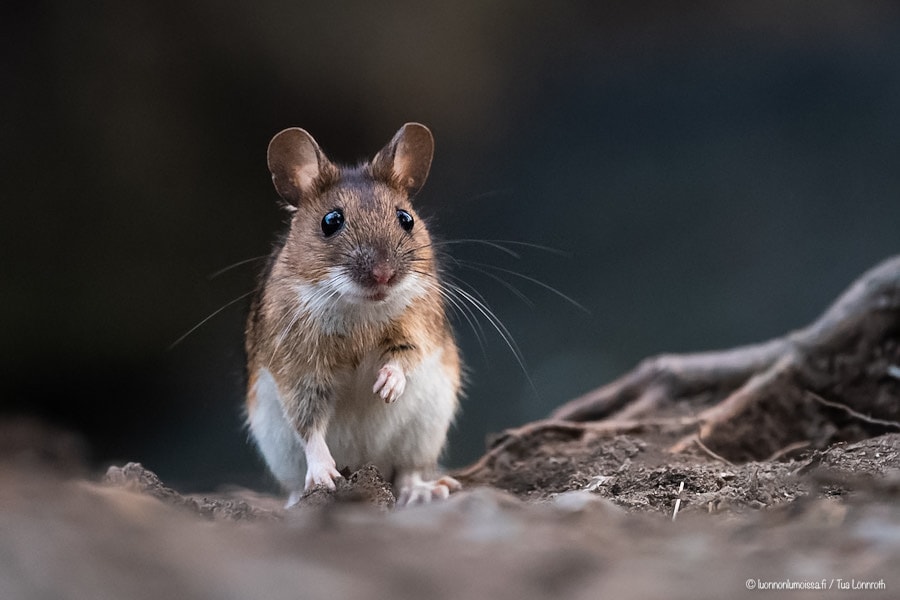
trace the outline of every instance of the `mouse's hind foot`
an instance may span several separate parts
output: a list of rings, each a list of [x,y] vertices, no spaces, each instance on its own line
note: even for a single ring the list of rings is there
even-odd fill
[[[419,472],[412,472],[398,478],[398,485],[399,493],[396,505],[399,507],[417,504],[426,504],[436,500],[440,500],[448,498],[450,494],[461,489],[462,485],[455,479],[447,475],[434,480],[423,479]]]

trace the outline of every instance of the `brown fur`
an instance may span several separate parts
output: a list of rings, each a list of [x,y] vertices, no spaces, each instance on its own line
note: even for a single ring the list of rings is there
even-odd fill
[[[437,267],[430,237],[407,198],[388,186],[371,178],[367,169],[356,168],[344,175],[322,195],[298,207],[292,219],[290,232],[283,246],[276,250],[274,263],[267,279],[263,283],[249,319],[246,340],[251,373],[264,366],[283,374],[311,372],[317,380],[327,381],[330,374],[340,366],[355,366],[362,355],[376,347],[383,349],[387,358],[392,347],[404,346],[403,350],[395,353],[401,364],[410,367],[429,352],[453,342],[439,292],[433,288],[416,301],[397,319],[383,326],[357,326],[349,336],[326,335],[312,314],[300,314],[286,339],[280,345],[276,342],[297,308],[296,294],[291,287],[299,283],[319,283],[325,278],[328,268],[345,260],[345,254],[361,243],[369,243],[381,248],[398,247],[411,254],[407,259],[395,258],[399,277],[414,270],[434,280],[437,286]],[[324,238],[319,227],[321,216],[339,206],[347,216],[346,230],[339,240]],[[416,222],[411,235],[402,230],[393,219],[393,206],[404,209],[412,215]]]

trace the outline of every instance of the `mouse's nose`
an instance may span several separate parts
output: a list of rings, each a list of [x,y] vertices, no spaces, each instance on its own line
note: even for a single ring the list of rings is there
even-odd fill
[[[379,262],[372,266],[371,273],[373,280],[379,285],[385,285],[391,282],[397,272],[391,265],[385,262]]]

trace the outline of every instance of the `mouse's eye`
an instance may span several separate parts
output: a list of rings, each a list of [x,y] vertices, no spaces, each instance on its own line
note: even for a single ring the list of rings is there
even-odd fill
[[[397,213],[398,220],[401,226],[405,231],[410,232],[412,229],[414,224],[414,220],[412,216],[407,212],[398,208]]]
[[[343,225],[345,221],[344,216],[341,210],[337,209],[329,212],[323,217],[321,225],[322,230],[326,237],[329,237],[336,233]]]

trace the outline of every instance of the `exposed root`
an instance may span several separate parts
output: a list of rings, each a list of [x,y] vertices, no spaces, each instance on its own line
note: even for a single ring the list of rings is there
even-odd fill
[[[589,445],[599,437],[664,431],[674,435],[670,451],[677,453],[699,448],[704,454],[726,463],[779,458],[802,447],[821,448],[837,440],[850,441],[884,433],[885,428],[900,430],[900,256],[894,256],[863,274],[814,322],[804,328],[766,342],[718,352],[660,356],[643,361],[637,368],[612,382],[559,407],[548,419],[506,431],[480,461],[458,473],[464,477],[491,467],[502,454],[515,453],[517,444],[529,437],[563,435]]]
[[[809,448],[811,442],[807,441],[799,441],[791,444],[777,451],[767,458],[764,462],[773,462],[778,461],[787,456],[795,452]]]
[[[525,445],[535,438],[551,440],[567,439],[580,441],[584,443],[592,443],[598,439],[607,438],[627,434],[637,435],[650,432],[677,435],[685,431],[697,428],[698,420],[692,417],[592,422],[573,422],[551,419],[532,422],[517,428],[506,430],[494,440],[487,452],[477,461],[467,467],[454,471],[453,476],[464,480],[476,477],[481,473],[492,470],[506,455],[517,454],[519,445]]]
[[[808,392],[811,398],[824,405],[830,407],[840,409],[854,418],[865,422],[871,424],[883,426],[900,430],[900,422],[896,421],[876,418],[862,414],[843,404],[826,400],[820,396],[812,392]]]
[[[646,361],[629,374],[557,409],[552,418],[574,420],[640,418],[668,414],[676,404],[688,404],[701,424],[699,432],[688,434],[670,448],[674,452],[684,452],[702,439],[706,449],[730,460],[761,460],[792,444],[805,443],[818,448],[837,438],[848,425],[826,408],[837,408],[857,421],[856,425],[875,427],[869,434],[880,433],[878,427],[896,428],[900,414],[900,389],[891,373],[900,358],[900,256],[888,259],[863,275],[817,320],[805,328],[764,343],[719,352],[659,357]],[[823,401],[824,394],[841,398],[841,402]]]
[[[645,360],[634,370],[620,378],[561,406],[551,414],[551,418],[575,421],[587,421],[608,418],[622,419],[637,418],[655,411],[662,405],[677,398],[694,395],[711,390],[721,393],[734,390],[750,377],[771,365],[787,352],[789,345],[788,339],[780,338],[767,342],[726,351],[679,355],[663,355]]]
[[[699,436],[695,436],[692,441],[703,451],[708,455],[714,459],[725,464],[733,466],[733,463],[725,458],[718,454],[713,451],[703,443]]]

